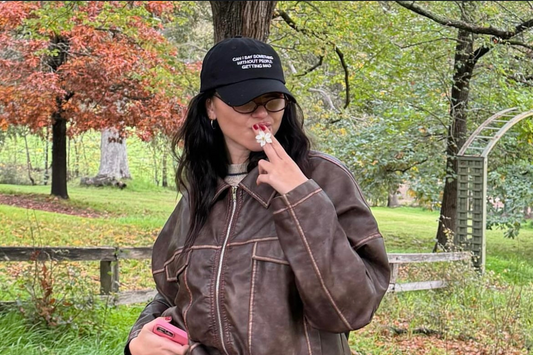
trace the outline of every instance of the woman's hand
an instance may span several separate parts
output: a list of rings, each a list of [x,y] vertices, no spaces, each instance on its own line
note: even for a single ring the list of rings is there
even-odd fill
[[[152,332],[156,319],[143,326],[138,336],[130,341],[129,345],[129,349],[132,355],[184,355],[188,349],[188,345],[183,346],[166,338],[160,336]],[[169,322],[171,317],[166,317],[165,320]]]
[[[270,133],[271,137],[272,143],[267,143],[262,147],[269,161],[263,159],[258,162],[259,174],[257,181],[257,185],[264,183],[269,185],[281,194],[286,194],[295,188],[308,180],[299,167],[286,152],[279,142],[269,130],[264,126],[260,125],[258,130],[255,131],[256,135],[261,130],[266,133]]]

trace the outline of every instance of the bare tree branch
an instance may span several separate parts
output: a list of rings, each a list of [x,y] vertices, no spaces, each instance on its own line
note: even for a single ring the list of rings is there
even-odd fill
[[[518,74],[514,74],[510,75],[506,75],[505,77],[509,80],[511,80],[517,83],[519,83],[529,87],[533,87],[533,77],[532,75],[528,76],[526,76]]]
[[[401,49],[405,49],[416,46],[429,43],[436,42],[444,40],[457,41],[457,39],[452,37],[442,37],[436,39],[425,41],[414,43],[402,46],[400,45],[396,45]]]
[[[529,45],[519,41],[508,40],[504,40],[499,43],[514,45],[512,46],[518,46],[523,47],[528,49],[533,50],[533,46],[531,45]]]
[[[313,92],[317,92],[321,94],[325,101],[326,102],[327,102],[330,107],[330,109],[336,112],[336,113],[340,113],[340,112],[335,106],[329,94],[324,90],[323,89],[309,88],[308,91]]]
[[[492,26],[487,27],[479,26],[459,20],[450,19],[433,13],[419,6],[413,1],[396,1],[396,3],[405,8],[440,24],[445,26],[452,27],[473,33],[480,34],[491,35],[503,39],[509,39],[526,30],[533,27],[533,18],[525,21],[518,25],[512,30],[504,30],[496,28]]]
[[[411,162],[410,164],[406,164],[402,166],[403,167],[397,166],[398,167],[388,165],[386,166],[385,171],[390,173],[395,172],[405,173],[414,167],[422,164],[428,161],[429,158],[425,158],[418,161]]]
[[[327,38],[327,35],[322,34],[322,35],[314,31],[303,28],[298,27],[292,18],[286,12],[282,10],[276,9],[274,13],[274,18],[279,16],[292,28],[296,31],[308,36],[312,36],[317,38],[325,42],[334,48],[336,53],[339,58],[344,71],[345,83],[345,91],[346,91],[344,108],[347,108],[350,102],[349,91],[350,93],[349,78],[349,70],[344,58],[344,54],[336,44]]]
[[[490,47],[484,46],[477,48],[474,52],[472,56],[473,56],[473,60],[472,64],[475,66],[481,57],[483,56],[490,51]]]
[[[280,53],[285,57],[287,61],[286,62],[290,69],[292,74],[295,75],[296,75],[297,71],[292,62],[290,57],[286,52],[284,49],[280,49]]]
[[[346,62],[344,58],[344,55],[336,45],[335,47],[335,51],[337,54],[341,62],[341,64],[344,70],[344,78],[346,91],[344,108],[347,108],[350,102],[349,93],[350,89],[349,80],[349,73],[348,68]]]
[[[313,1],[301,1],[304,3],[309,6],[313,8],[317,13],[322,14],[322,13],[319,8],[315,6],[312,2]]]
[[[522,22],[526,21],[525,20],[505,7],[506,6],[502,5],[500,1],[496,1],[495,4],[501,8],[510,15],[518,19]]]
[[[304,72],[300,74],[294,75],[297,77],[305,76],[306,75],[313,71],[322,65],[323,63],[324,56],[320,54],[318,63],[314,65],[308,69]]]

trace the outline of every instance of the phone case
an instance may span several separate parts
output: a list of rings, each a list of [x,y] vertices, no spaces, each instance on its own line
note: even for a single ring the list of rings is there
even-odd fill
[[[182,345],[188,345],[188,338],[187,333],[183,330],[167,322],[162,319],[157,319],[152,331],[156,334],[167,338]]]

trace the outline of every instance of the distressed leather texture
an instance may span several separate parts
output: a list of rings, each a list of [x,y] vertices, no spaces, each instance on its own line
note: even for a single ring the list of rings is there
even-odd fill
[[[326,154],[311,152],[310,157],[311,167],[308,181],[282,196],[267,184],[256,185],[257,168],[251,171],[232,194],[232,188],[220,178],[209,218],[190,249],[182,250],[189,218],[187,196],[182,197],[154,244],[152,267],[158,295],[144,310],[130,333],[129,341],[136,336],[144,324],[159,316],[171,315],[175,325],[187,330],[191,346],[188,353],[194,355],[237,355],[308,354],[349,355],[350,351],[345,333],[365,326],[370,322],[388,287],[390,272],[385,246],[376,222],[353,176],[341,162]]]

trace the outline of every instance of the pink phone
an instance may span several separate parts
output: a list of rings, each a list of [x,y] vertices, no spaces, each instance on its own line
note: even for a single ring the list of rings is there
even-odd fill
[[[179,344],[184,345],[188,345],[188,338],[187,333],[183,330],[167,322],[162,319],[158,318],[153,328],[153,332],[158,335],[169,339]]]

